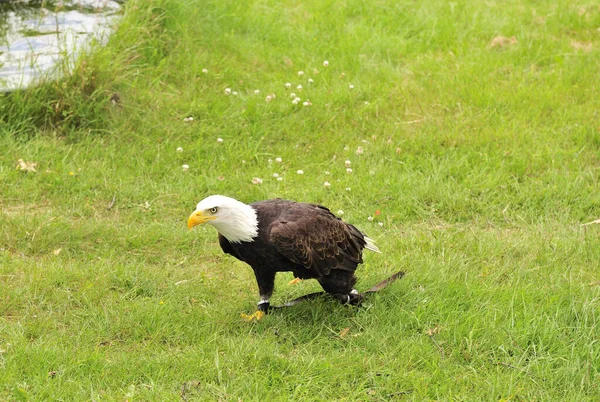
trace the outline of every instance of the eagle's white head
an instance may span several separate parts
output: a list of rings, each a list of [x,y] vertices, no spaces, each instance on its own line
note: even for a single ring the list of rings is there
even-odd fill
[[[203,223],[207,223],[215,227],[217,231],[232,243],[249,242],[253,240],[258,234],[258,222],[256,211],[250,206],[232,198],[220,195],[213,195],[204,199],[197,204],[196,209],[190,216],[188,220],[188,228],[192,228]]]

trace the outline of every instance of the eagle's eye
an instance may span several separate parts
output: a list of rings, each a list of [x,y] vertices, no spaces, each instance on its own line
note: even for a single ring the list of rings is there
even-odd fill
[[[214,208],[210,208],[209,211],[212,215],[213,214],[217,213],[218,209],[218,207],[212,207]]]

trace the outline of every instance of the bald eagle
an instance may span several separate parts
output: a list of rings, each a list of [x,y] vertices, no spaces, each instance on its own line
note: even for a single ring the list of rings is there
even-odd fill
[[[274,280],[277,272],[292,272],[296,278],[304,279],[315,278],[325,291],[341,302],[354,304],[359,302],[359,294],[354,288],[356,281],[355,271],[362,260],[363,249],[380,252],[373,240],[365,236],[354,226],[344,222],[324,206],[279,199],[260,201],[248,205],[232,198],[219,195],[212,195],[200,201],[188,220],[188,229],[204,223],[212,225],[219,233],[219,242],[223,251],[250,265],[254,272],[258,286],[260,298],[258,305],[259,318],[269,310],[271,296],[274,290]]]

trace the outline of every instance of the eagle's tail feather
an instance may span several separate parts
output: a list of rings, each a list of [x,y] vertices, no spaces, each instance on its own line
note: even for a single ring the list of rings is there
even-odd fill
[[[365,236],[364,238],[366,242],[365,248],[372,251],[377,253],[381,253],[379,249],[375,244],[374,240],[370,238]]]

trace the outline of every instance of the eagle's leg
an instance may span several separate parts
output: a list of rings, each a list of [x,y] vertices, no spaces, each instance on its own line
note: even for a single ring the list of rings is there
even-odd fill
[[[242,318],[248,321],[252,321],[254,319],[259,320],[267,314],[270,308],[270,298],[274,290],[275,272],[254,269],[255,275],[259,289],[260,299],[257,305],[257,311],[250,315],[242,314]]]
[[[342,304],[348,304],[357,305],[362,301],[362,297],[357,290],[353,288],[357,280],[356,276],[352,272],[342,271],[337,272],[331,272],[328,276],[319,278],[317,279],[325,291],[331,295]]]
[[[356,289],[352,289],[352,291],[346,294],[332,294],[333,297],[341,303],[344,304],[355,305],[359,305],[362,301],[364,297],[361,293],[360,295]]]
[[[257,282],[259,289],[260,299],[257,305],[257,310],[262,312],[266,314],[269,310],[270,304],[269,300],[274,290],[275,272],[271,271],[255,270],[255,274]]]

